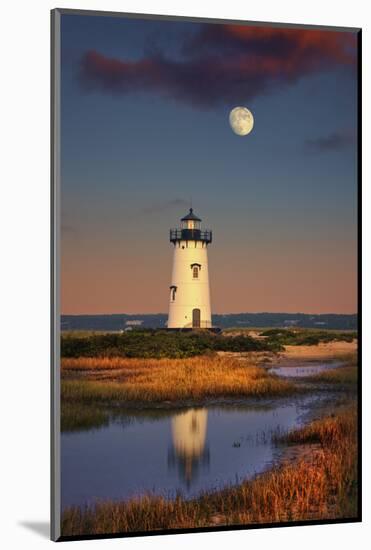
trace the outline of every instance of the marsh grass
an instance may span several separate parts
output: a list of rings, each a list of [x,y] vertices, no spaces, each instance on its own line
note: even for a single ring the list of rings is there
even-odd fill
[[[341,390],[345,388],[352,389],[356,390],[358,378],[358,368],[355,366],[345,366],[336,368],[332,369],[329,369],[315,375],[306,378],[312,382],[324,383],[333,385],[332,389],[335,389],[336,385]]]
[[[281,328],[262,330],[259,337],[266,337],[266,342],[272,345],[279,345],[283,346],[290,345],[296,346],[307,345],[314,346],[320,343],[341,342],[346,342],[351,343],[355,339],[357,339],[357,331],[334,331],[314,329],[303,329],[297,328],[293,329]]]
[[[104,426],[108,426],[110,418],[109,412],[99,407],[89,405],[85,405],[77,403],[64,403],[62,400],[61,407],[61,432],[70,432],[82,430],[93,430]]]
[[[355,518],[357,514],[357,432],[356,413],[352,408],[337,416],[324,419],[285,436],[287,442],[307,444],[315,441],[321,447],[312,453],[311,459],[301,459],[295,463],[283,465],[242,484],[215,492],[205,493],[198,498],[187,501],[180,496],[170,501],[158,496],[147,495],[120,502],[111,501],[99,502],[84,508],[72,507],[65,509],[62,516],[62,536],[135,532],[170,529],[182,529],[223,525],[230,525],[343,518]]]
[[[296,445],[299,444],[316,443],[320,444],[324,447],[335,448],[340,448],[345,440],[352,441],[357,424],[357,414],[355,405],[348,407],[337,415],[332,415],[320,420],[316,420],[307,425],[302,428],[293,430],[283,434],[281,433],[276,436],[273,436],[273,440],[277,443],[292,444]]]
[[[201,356],[196,358],[178,359],[158,359],[94,358],[62,359],[62,402],[97,403],[143,402],[152,403],[207,399],[251,396],[256,397],[265,396],[288,395],[297,389],[293,383],[270,374],[263,368],[255,365],[246,360],[242,361],[234,358]]]

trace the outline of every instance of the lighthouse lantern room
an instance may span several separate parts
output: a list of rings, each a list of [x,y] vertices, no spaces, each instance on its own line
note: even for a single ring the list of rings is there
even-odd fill
[[[201,219],[195,215],[191,207],[189,213],[181,219],[181,227],[170,230],[170,240],[174,246],[173,265],[170,289],[168,329],[212,329],[211,315],[207,247],[212,241],[212,231],[201,229]]]

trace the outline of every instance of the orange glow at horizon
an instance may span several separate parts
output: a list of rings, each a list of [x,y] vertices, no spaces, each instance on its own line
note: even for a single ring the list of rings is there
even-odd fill
[[[212,313],[264,312],[311,313],[355,313],[357,309],[357,282],[356,253],[350,246],[333,250],[325,245],[315,250],[297,250],[293,247],[280,250],[270,249],[241,251],[232,247],[222,251],[214,243],[209,250]],[[159,253],[130,249],[124,251],[108,247],[96,254],[92,251],[74,246],[62,256],[61,285],[61,308],[63,314],[158,313],[167,313],[172,256],[172,247],[164,242]]]

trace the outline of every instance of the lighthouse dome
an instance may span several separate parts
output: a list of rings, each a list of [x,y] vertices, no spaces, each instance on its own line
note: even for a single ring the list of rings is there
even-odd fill
[[[202,220],[194,214],[193,209],[194,208],[190,208],[189,213],[180,220],[183,221],[194,221],[201,222]]]

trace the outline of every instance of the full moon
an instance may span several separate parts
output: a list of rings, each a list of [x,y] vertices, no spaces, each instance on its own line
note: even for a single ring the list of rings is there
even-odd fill
[[[232,109],[229,116],[229,122],[232,129],[237,135],[242,136],[249,134],[252,130],[254,125],[254,118],[250,110],[245,107],[238,106]]]

